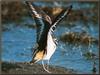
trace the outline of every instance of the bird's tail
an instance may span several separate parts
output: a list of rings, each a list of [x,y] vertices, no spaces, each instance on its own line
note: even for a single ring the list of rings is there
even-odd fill
[[[34,55],[31,57],[33,57],[31,61],[30,60],[30,64],[31,62],[32,64],[37,62],[41,60],[42,60],[45,55],[45,54],[44,50],[40,51],[38,49],[34,50],[34,51],[32,55]]]

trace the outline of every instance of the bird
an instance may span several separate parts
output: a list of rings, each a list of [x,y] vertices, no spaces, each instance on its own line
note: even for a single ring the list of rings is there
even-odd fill
[[[68,9],[65,9],[60,12],[55,18],[53,21],[50,16],[46,14],[43,10],[36,6],[33,2],[27,1],[26,0],[26,5],[28,6],[32,16],[35,21],[37,29],[36,30],[36,37],[37,35],[36,40],[36,46],[37,47],[33,48],[32,59],[30,62],[31,63],[35,63],[39,61],[42,61],[43,66],[44,70],[48,72],[48,73],[52,73],[47,69],[45,67],[43,61],[46,60],[48,61],[48,65],[49,63],[49,61],[50,59],[56,50],[57,46],[57,39],[53,37],[53,34],[56,28],[56,27],[61,20],[66,16],[67,18],[67,16],[71,10],[72,9],[72,5],[69,6]]]

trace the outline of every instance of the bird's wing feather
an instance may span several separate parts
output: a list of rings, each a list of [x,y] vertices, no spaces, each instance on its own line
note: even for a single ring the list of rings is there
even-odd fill
[[[38,43],[41,39],[42,38],[42,34],[45,34],[43,33],[44,29],[48,29],[49,31],[50,26],[52,23],[51,18],[44,12],[38,7],[34,6],[36,5],[31,3],[32,2],[26,1],[26,3],[29,7],[32,13],[32,17],[33,17],[36,23],[37,29],[37,41]]]
[[[62,10],[54,20],[52,23],[51,29],[55,29],[54,26],[55,28],[57,24],[66,16],[67,18],[67,16],[71,10],[72,9],[72,5],[67,8],[69,9],[66,9]]]
[[[46,48],[47,41],[46,38],[47,40],[47,35],[52,23],[51,18],[44,12],[38,7],[35,6],[35,5],[28,1],[26,1],[26,3],[30,9],[32,14],[31,14],[35,21],[37,28],[37,39],[36,40],[37,44],[36,49],[35,47],[33,52],[32,56],[33,54],[32,62],[33,62],[35,57],[38,52],[38,51],[45,52],[46,52],[45,48]]]
[[[66,9],[62,10],[54,20],[52,23],[52,26],[51,26],[49,31],[51,32],[55,30],[57,24],[66,16],[67,18],[67,16],[71,10],[72,9],[72,5],[67,8],[69,9]]]
[[[72,6],[71,6],[67,9],[65,9],[60,12],[60,14],[58,14],[58,15],[54,20],[52,23],[52,25],[49,30],[48,34],[51,34],[51,36],[56,28],[57,24],[66,16],[66,18],[72,8]],[[54,40],[55,44],[57,44],[57,40],[55,38]]]

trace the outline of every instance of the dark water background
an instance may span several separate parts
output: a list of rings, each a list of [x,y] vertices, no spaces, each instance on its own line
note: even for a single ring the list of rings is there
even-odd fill
[[[36,29],[31,27],[28,27],[28,25],[31,25],[35,23],[31,17],[26,17],[26,15],[20,23],[10,22],[5,23],[1,24],[8,30],[3,31],[2,34],[2,61],[15,62],[26,62],[31,60],[32,58],[32,53],[31,48],[35,46],[36,40]],[[99,66],[99,48],[98,44],[92,43],[90,43],[90,46],[81,44],[72,44],[68,42],[62,42],[60,39],[58,45],[58,46],[55,53],[54,54],[51,58],[50,63],[52,65],[56,65],[71,69],[75,69],[74,70],[79,72],[80,73],[92,73],[91,69],[92,71],[94,61],[96,62],[96,66],[97,72],[98,74]],[[90,36],[98,40],[99,38],[99,26],[98,22],[96,23],[92,22],[90,18],[87,24],[80,20],[67,23],[65,22],[67,21],[62,21],[57,28],[54,34],[59,39],[62,34],[70,32],[82,32],[83,30],[87,32]],[[84,2],[84,3],[73,2],[69,2],[68,5],[65,4],[61,2],[62,3],[58,4],[55,2],[54,4],[57,6],[61,6],[65,7],[71,4],[73,5],[73,10],[86,9],[91,9],[95,7],[95,3],[88,3]],[[93,59],[85,59],[88,58],[82,55],[88,52],[91,52],[95,54],[97,58]],[[35,2],[39,6],[47,6],[47,4],[47,3]],[[89,14],[85,14],[85,15],[90,17],[91,18],[91,16],[94,16],[98,14],[91,13]],[[52,7],[52,3],[48,3],[48,5]],[[67,25],[68,24],[70,25]]]

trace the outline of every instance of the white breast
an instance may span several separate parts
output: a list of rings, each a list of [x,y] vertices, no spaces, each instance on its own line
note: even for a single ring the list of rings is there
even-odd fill
[[[55,44],[53,39],[49,31],[47,39],[47,53],[44,57],[43,59],[45,60],[49,60],[55,51],[56,49],[56,44]]]

